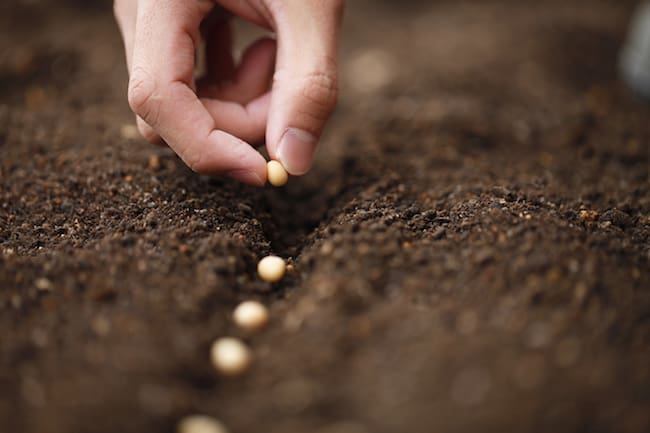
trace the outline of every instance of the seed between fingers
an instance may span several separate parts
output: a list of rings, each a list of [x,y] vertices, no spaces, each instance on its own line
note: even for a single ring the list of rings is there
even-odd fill
[[[288,180],[288,174],[282,164],[274,160],[272,160],[267,163],[267,177],[270,183],[274,186],[278,187],[282,186],[286,184]]]

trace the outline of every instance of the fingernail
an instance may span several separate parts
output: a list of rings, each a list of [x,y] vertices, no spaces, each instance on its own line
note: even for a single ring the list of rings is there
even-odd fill
[[[252,185],[257,186],[262,186],[265,184],[265,180],[260,177],[255,171],[247,170],[234,170],[225,173],[226,176],[241,182]]]
[[[317,139],[313,134],[299,129],[289,128],[285,133],[280,141],[276,154],[277,157],[288,172],[293,175],[302,175],[306,173],[311,166],[315,149],[317,143]]]

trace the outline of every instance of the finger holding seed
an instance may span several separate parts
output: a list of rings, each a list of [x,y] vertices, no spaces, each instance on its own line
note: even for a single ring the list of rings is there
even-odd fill
[[[277,256],[268,256],[259,261],[257,269],[259,276],[265,281],[273,283],[281,280],[285,274],[286,270],[286,265],[285,261],[281,258]]]

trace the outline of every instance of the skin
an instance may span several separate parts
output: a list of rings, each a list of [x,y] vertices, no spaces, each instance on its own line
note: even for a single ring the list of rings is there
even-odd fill
[[[166,142],[192,170],[203,174],[228,176],[253,185],[263,185],[266,180],[266,160],[251,144],[265,141],[270,157],[281,162],[290,175],[302,175],[309,170],[320,135],[336,104],[337,92],[337,43],[344,0],[114,0],[114,10],[124,41],[129,72],[128,101],[136,116],[140,132],[149,142]],[[233,14],[274,32],[277,39],[264,38],[253,43],[244,53],[238,66],[233,60],[232,41],[229,19]],[[206,75],[198,79],[194,76],[195,54],[202,40],[206,41]]]

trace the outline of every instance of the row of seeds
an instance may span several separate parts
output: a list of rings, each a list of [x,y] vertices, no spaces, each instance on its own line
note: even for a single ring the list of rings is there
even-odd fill
[[[239,339],[231,337],[223,337],[216,340],[211,346],[210,355],[211,363],[220,375],[231,377],[240,376],[248,370],[252,362],[252,353],[249,347]],[[237,306],[232,315],[234,323],[243,330],[252,333],[262,330],[267,324],[269,320],[269,313],[267,307],[256,301],[245,301]],[[177,426],[177,433],[228,433],[227,429],[219,420],[203,415],[191,415],[182,419]],[[270,283],[281,281],[286,271],[286,263],[282,258],[275,256],[267,256],[260,261],[257,268],[259,276],[264,280]]]

